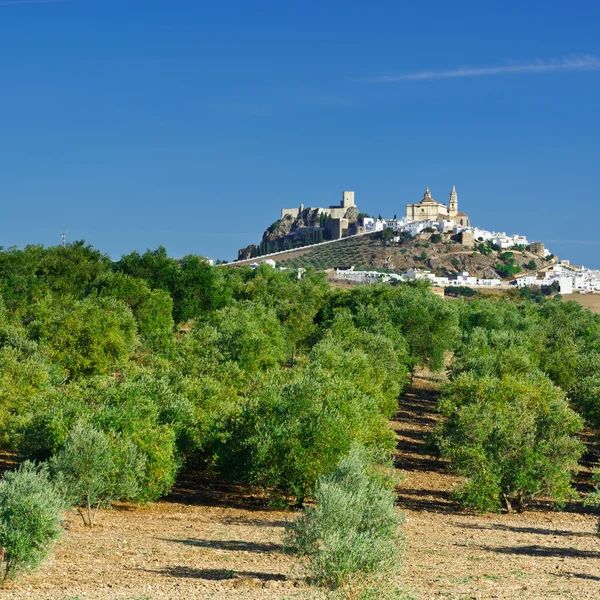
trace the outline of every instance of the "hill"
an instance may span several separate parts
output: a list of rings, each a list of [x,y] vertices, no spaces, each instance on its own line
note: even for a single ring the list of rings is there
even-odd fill
[[[413,237],[405,234],[392,238],[381,232],[371,234],[348,237],[332,243],[296,249],[269,257],[281,266],[289,268],[305,268],[311,266],[319,270],[353,267],[358,270],[376,270],[401,273],[414,268],[427,269],[440,276],[451,276],[462,271],[467,271],[472,275],[481,278],[494,278],[509,279],[517,273],[534,272],[546,265],[545,261],[523,247],[516,247],[507,251],[489,243],[475,242],[475,246],[467,246],[462,244],[457,237],[450,234],[423,233]]]

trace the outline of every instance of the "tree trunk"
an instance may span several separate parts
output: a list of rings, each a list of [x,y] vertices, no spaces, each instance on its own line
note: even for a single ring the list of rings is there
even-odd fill
[[[93,516],[92,524],[92,526],[94,522],[95,523],[96,516],[100,506],[100,502],[99,501],[95,508]]]
[[[94,526],[93,525],[91,513],[91,508],[90,497],[89,492],[86,496],[87,511],[88,525],[90,528]]]
[[[0,547],[0,578],[3,582],[5,580],[7,576],[7,572],[4,571],[5,547]]]
[[[77,510],[78,514],[81,516],[84,526],[86,526],[85,514],[84,513],[81,509],[81,508],[78,507]]]
[[[503,497],[507,510],[508,513],[512,513],[514,512],[511,504],[507,494],[503,493]]]

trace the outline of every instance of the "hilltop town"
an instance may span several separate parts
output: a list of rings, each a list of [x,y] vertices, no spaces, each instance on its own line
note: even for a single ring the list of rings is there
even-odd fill
[[[428,187],[419,202],[407,203],[405,215],[399,218],[372,217],[360,211],[355,202],[355,192],[344,190],[340,204],[326,207],[281,208],[280,218],[265,231],[260,244],[239,250],[237,263],[256,265],[263,263],[279,268],[303,268],[310,265],[317,268],[332,269],[337,277],[349,281],[360,282],[382,279],[386,281],[401,280],[426,280],[439,287],[456,286],[479,287],[531,287],[554,286],[562,294],[600,292],[600,271],[573,265],[567,260],[560,260],[540,241],[529,241],[526,236],[486,230],[472,224],[468,215],[459,209],[457,188],[452,185],[448,205],[436,201]],[[354,259],[343,251],[351,246],[367,248],[368,259],[361,253]]]

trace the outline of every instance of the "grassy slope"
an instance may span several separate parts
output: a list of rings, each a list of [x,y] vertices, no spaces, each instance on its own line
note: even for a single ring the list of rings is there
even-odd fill
[[[439,275],[451,275],[464,270],[475,276],[491,278],[499,277],[493,265],[504,262],[500,256],[501,252],[496,252],[486,255],[451,240],[450,235],[444,235],[441,243],[429,242],[430,234],[425,234],[414,239],[398,243],[382,241],[380,233],[371,235],[342,239],[338,243],[319,246],[299,256],[289,256],[273,257],[281,266],[293,268],[312,266],[318,269],[327,269],[353,266],[357,269],[378,270],[402,272],[415,267],[429,269]],[[534,258],[540,268],[543,261],[528,252],[515,252],[514,257],[515,263],[522,267],[521,274],[527,271],[524,265]]]

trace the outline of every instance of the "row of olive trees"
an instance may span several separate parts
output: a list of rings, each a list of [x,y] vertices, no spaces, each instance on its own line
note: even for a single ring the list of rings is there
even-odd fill
[[[46,462],[47,478],[66,504],[77,508],[85,525],[92,526],[98,510],[116,500],[153,501],[170,492],[179,468],[190,461],[217,467],[225,477],[261,486],[270,494],[302,504],[322,478],[330,476],[355,443],[389,457],[395,444],[387,423],[410,374],[420,365],[439,368],[458,337],[458,311],[423,287],[354,289],[348,292],[330,289],[322,276],[309,272],[305,278],[268,269],[211,269],[198,260],[172,261],[162,250],[124,257],[116,266],[88,247],[78,245],[62,250],[33,247],[0,253],[0,285],[7,304],[0,312],[0,433],[4,442],[26,459]]]
[[[550,300],[542,303],[477,300],[460,304],[462,340],[455,353],[449,383],[444,389],[438,407],[443,419],[433,438],[440,453],[451,460],[451,467],[464,477],[456,495],[465,505],[480,510],[521,510],[540,497],[550,498],[559,505],[578,497],[571,482],[585,448],[578,435],[586,421],[598,430],[600,409],[600,387],[597,382],[600,359],[600,318],[572,303]]]
[[[128,439],[145,459],[144,477],[137,500],[153,501],[170,491],[179,468],[188,460],[211,462],[226,476],[247,481],[301,500],[320,475],[331,471],[354,441],[391,450],[394,444],[386,424],[410,373],[420,364],[438,368],[457,337],[457,316],[452,307],[425,289],[415,287],[358,289],[350,292],[330,290],[319,275],[310,275],[303,280],[265,268],[253,272],[241,270],[225,278],[227,305],[206,312],[170,334],[170,342],[150,347],[148,340],[160,303],[145,304],[136,296],[147,282],[130,275],[103,273],[104,279],[87,286],[95,292],[79,300],[46,296],[31,305],[26,319],[6,310],[0,330],[0,374],[6,393],[0,392],[0,432],[8,444],[26,459],[47,460],[58,452],[77,421],[89,423],[113,439]],[[105,284],[109,278],[115,285],[109,296]],[[149,281],[158,284],[160,277],[147,275]],[[275,461],[274,456],[295,457]]]

